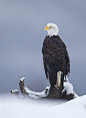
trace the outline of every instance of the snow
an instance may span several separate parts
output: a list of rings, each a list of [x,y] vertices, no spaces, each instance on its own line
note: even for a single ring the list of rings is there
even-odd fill
[[[19,80],[22,81],[26,80],[25,79],[25,77],[23,77]]]
[[[26,97],[27,98],[20,98],[16,97],[12,94],[10,97],[4,96],[5,95],[0,96],[0,118],[86,118],[86,95],[85,95],[81,97],[76,98],[70,101],[58,99],[34,99]]]
[[[64,89],[61,91],[64,92],[66,91],[67,95],[72,94],[74,94],[73,87],[73,85],[72,84],[68,82],[64,82]]]
[[[11,90],[12,93],[18,93],[19,92],[16,88],[15,90]]]
[[[63,88],[62,93],[66,91],[66,93],[67,95],[74,94],[74,98],[80,97],[74,92],[73,87],[73,86],[69,81],[67,77],[63,79],[65,80],[63,86],[64,86],[64,90]]]
[[[42,91],[44,92],[37,92],[29,90],[26,86],[24,88],[27,94],[28,92],[29,94],[29,96],[33,98],[37,98],[48,97],[46,96],[50,93],[49,92],[50,87],[46,87],[46,90]],[[46,91],[47,90],[47,93]]]

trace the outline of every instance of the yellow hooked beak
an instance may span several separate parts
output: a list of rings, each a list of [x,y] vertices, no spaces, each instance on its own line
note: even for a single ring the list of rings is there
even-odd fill
[[[50,29],[47,25],[44,29],[45,30],[49,30]]]

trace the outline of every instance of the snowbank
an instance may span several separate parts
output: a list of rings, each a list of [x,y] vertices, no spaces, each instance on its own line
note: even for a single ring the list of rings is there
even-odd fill
[[[14,96],[12,97],[0,96],[0,118],[58,118],[56,117],[61,118],[86,118],[86,94],[85,96],[79,97],[68,102],[64,101],[66,100],[53,99],[55,100],[51,99],[39,99],[23,98],[18,98]]]

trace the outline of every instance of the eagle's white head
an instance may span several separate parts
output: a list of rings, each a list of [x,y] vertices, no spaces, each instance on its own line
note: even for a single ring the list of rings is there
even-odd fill
[[[45,26],[44,30],[47,30],[48,34],[48,36],[58,35],[59,30],[56,24],[52,23],[48,23],[46,27]]]

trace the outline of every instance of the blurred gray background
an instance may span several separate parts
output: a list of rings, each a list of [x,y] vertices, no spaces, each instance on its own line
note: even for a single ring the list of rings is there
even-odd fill
[[[46,86],[49,86],[49,82],[46,78],[43,65],[42,52],[42,47],[43,41],[47,33],[44,29],[44,28],[49,22],[57,24],[59,28],[59,35],[65,43],[67,47],[70,56],[71,72],[69,77],[69,81],[73,84],[75,92],[79,95],[83,95],[86,94],[86,41],[86,0],[64,0],[66,1],[60,0],[9,0],[0,0],[0,93],[10,92],[11,89],[19,89],[19,80],[22,76],[26,78],[25,83],[31,90],[40,91],[44,90]]]

